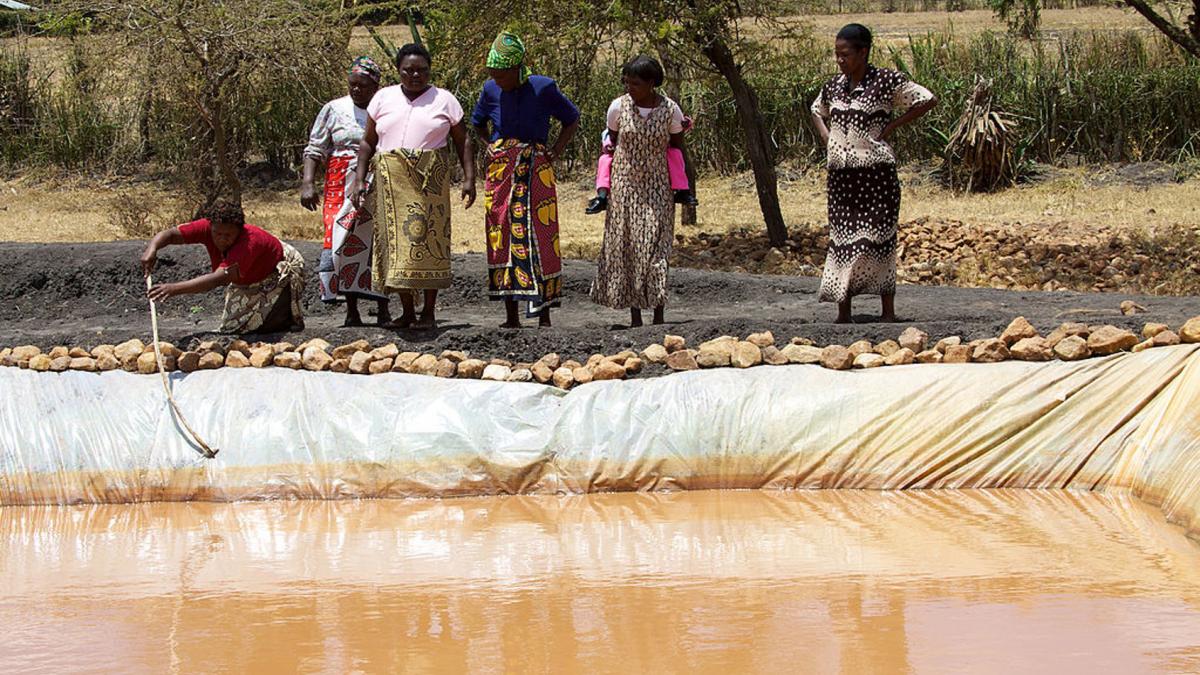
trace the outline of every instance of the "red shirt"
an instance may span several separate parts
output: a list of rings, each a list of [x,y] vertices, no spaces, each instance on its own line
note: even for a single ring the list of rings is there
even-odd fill
[[[211,225],[209,219],[202,219],[178,226],[186,244],[204,244],[210,257],[213,271],[236,264],[238,268],[238,285],[251,285],[262,281],[272,273],[283,258],[283,250],[281,242],[274,236],[258,227],[247,224],[233,245],[223,254],[216,246],[211,234]]]

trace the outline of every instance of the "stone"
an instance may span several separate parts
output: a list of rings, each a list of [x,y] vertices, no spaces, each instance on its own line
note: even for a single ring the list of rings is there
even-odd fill
[[[1015,358],[1024,361],[1032,361],[1039,362],[1053,360],[1053,352],[1046,339],[1038,336],[1021,339],[1010,347],[1011,355]]]
[[[107,354],[115,356],[115,346],[108,344],[95,346],[90,352],[91,356],[99,361],[100,357],[104,354]],[[16,351],[14,348],[14,355]]]
[[[370,363],[374,360],[370,352],[360,350],[351,352],[349,356],[350,362],[349,368],[351,373],[358,374],[365,374],[369,373]]]
[[[775,338],[771,330],[758,333],[753,333],[746,338],[746,342],[755,345],[761,349],[770,346],[774,346],[775,342]]]
[[[480,379],[484,371],[488,364],[479,359],[467,359],[458,364],[456,374],[459,379]]]
[[[829,345],[821,350],[821,358],[820,362],[823,367],[836,370],[847,370],[852,367],[855,357],[847,348],[839,345]]]
[[[881,367],[885,365],[886,359],[882,356],[873,352],[860,353],[855,357],[852,363],[852,367],[861,369]]]
[[[224,367],[235,368],[243,368],[250,367],[250,359],[240,350],[235,350],[231,349],[225,357]]]
[[[103,372],[106,372],[116,370],[120,368],[120,363],[116,358],[114,354],[110,352],[102,352],[100,356],[95,358],[97,369]]]
[[[542,384],[546,384],[551,382],[553,378],[554,370],[544,362],[540,361],[532,365],[531,372],[535,381]]]
[[[349,359],[334,359],[331,363],[329,369],[331,372],[338,373],[349,373]]]
[[[668,353],[676,353],[686,348],[686,341],[684,337],[673,335],[666,335],[664,338],[663,345]]]
[[[512,361],[498,358],[494,358],[489,361],[489,365],[500,365],[508,367],[511,369],[514,365]],[[602,355],[593,355],[594,357],[598,357],[602,358]]]
[[[1200,343],[1200,317],[1194,317],[1185,322],[1178,332],[1179,337],[1183,343]]]
[[[760,347],[747,341],[748,342],[739,342],[734,345],[733,353],[731,359],[731,365],[737,368],[749,368],[761,364],[763,360],[762,352]]]
[[[874,347],[873,352],[886,358],[899,351],[902,347],[898,342],[891,340],[885,340]]]
[[[1135,314],[1146,311],[1146,308],[1131,300],[1125,300],[1120,303],[1119,307],[1122,314],[1126,316],[1134,315]]]
[[[629,359],[638,357],[636,352],[629,350],[625,350],[608,359],[623,366]]]
[[[595,368],[598,364],[605,360],[605,355],[597,353],[598,354],[592,354],[584,364],[585,367]]]
[[[556,353],[550,353],[543,356],[538,362],[543,364],[552,371],[562,366],[563,361],[560,355]]]
[[[202,341],[192,350],[201,354],[201,356],[210,353],[217,353],[224,357],[225,349],[218,341],[207,340],[209,341]]]
[[[669,354],[665,362],[668,367],[675,371],[687,371],[699,369],[699,365],[690,350],[681,350]]]
[[[12,351],[12,349],[7,347],[0,349],[0,365],[6,366],[10,365],[9,362]]]
[[[1086,339],[1089,333],[1089,329],[1085,324],[1072,322],[1062,324],[1048,335],[1046,337],[1048,345],[1053,349],[1061,340],[1071,336],[1078,336]]]
[[[725,367],[730,365],[733,354],[735,342],[732,338],[728,340],[720,338],[716,340],[701,343],[696,359],[697,364],[703,368]]]
[[[97,372],[99,368],[96,359],[86,356],[81,357],[72,357],[69,366],[70,370],[86,372]]]
[[[624,365],[611,361],[604,361],[594,368],[593,377],[595,381],[603,381],[624,379],[626,372]]]
[[[152,351],[142,353],[138,358],[137,363],[137,372],[141,374],[152,374],[158,372],[158,367],[156,354]]]
[[[10,358],[15,361],[29,361],[32,357],[41,353],[40,348],[30,345],[25,345],[13,348],[10,355]]]
[[[942,363],[970,363],[973,350],[969,345],[954,345],[948,346],[943,353]]]
[[[310,371],[317,372],[328,370],[335,359],[319,346],[311,344],[301,352],[302,356],[302,364],[305,369]]]
[[[225,358],[223,354],[213,351],[207,353],[201,354],[198,364],[198,370],[212,370],[220,368],[224,365]]]
[[[1066,336],[1053,347],[1054,354],[1060,359],[1066,361],[1074,361],[1087,358],[1091,355],[1087,340],[1080,336],[1076,335]]]
[[[583,364],[577,361],[572,359],[563,362],[560,367],[565,367],[573,371],[575,368],[582,367]]]
[[[512,370],[505,379],[506,382],[529,382],[533,381],[532,371],[527,368],[517,368]]]
[[[574,383],[572,372],[572,370],[566,367],[560,367],[554,371],[552,381],[555,386],[561,389],[569,389]]]
[[[64,372],[69,368],[71,357],[65,353],[62,353],[59,357],[51,358],[51,362],[49,370],[52,372]],[[66,351],[64,347],[64,352]]]
[[[436,375],[438,362],[438,358],[431,354],[422,354],[414,360],[409,368],[409,372],[414,374],[430,376]]]
[[[263,368],[272,365],[274,357],[274,346],[266,345],[252,350],[250,357],[250,366],[257,368]]]
[[[50,370],[52,364],[52,360],[48,355],[39,353],[28,359],[27,367],[31,370],[42,372],[46,372]]]
[[[917,354],[915,358],[918,363],[927,364],[941,363],[943,360],[943,353],[935,349],[928,349]]]
[[[455,377],[458,365],[458,363],[448,358],[439,358],[434,374],[436,377],[445,378],[451,378]]]
[[[592,382],[594,379],[594,372],[592,367],[586,365],[572,370],[572,376],[577,384],[586,384]]]
[[[957,336],[949,336],[938,341],[933,348],[944,355],[945,355],[947,349],[952,346],[956,346],[961,344],[961,337]]]
[[[635,357],[627,360],[624,365],[624,368],[627,375],[635,375],[641,372],[644,367],[644,361],[640,358]]]
[[[177,360],[177,365],[180,370],[186,373],[194,372],[199,369],[200,355],[198,352],[190,351],[184,351]]]
[[[296,350],[303,354],[311,347],[315,347],[322,351],[328,352],[332,347],[331,343],[321,338],[312,338],[299,345]],[[238,341],[233,342],[235,343],[231,343],[230,348],[232,351]]]
[[[1139,353],[1155,346],[1152,338],[1146,339],[1133,346],[1130,350],[1133,353]]]
[[[136,359],[144,350],[145,345],[140,339],[131,339],[114,347],[114,354],[118,360],[124,364],[128,360],[133,360],[136,365]]]
[[[489,364],[484,369],[482,373],[481,379],[491,381],[504,382],[512,372],[510,367],[496,364]]]
[[[1142,337],[1148,339],[1152,338],[1165,331],[1169,330],[1169,326],[1161,323],[1146,323],[1142,330]]]
[[[775,366],[788,364],[788,360],[776,346],[770,345],[761,349],[762,358],[764,363]]]
[[[815,343],[811,339],[800,337],[793,337],[790,341],[790,345],[805,346],[815,346]]]
[[[1100,355],[1106,355],[1128,350],[1138,342],[1137,336],[1130,331],[1111,326],[1103,326],[1090,333],[1087,341],[1088,347],[1093,354]]]
[[[51,348],[47,354],[52,360],[52,361],[61,358],[69,358],[69,349],[65,346],[56,346]]]
[[[271,344],[275,354],[279,354],[283,352],[290,352],[295,351],[299,353],[293,343],[285,341]]]
[[[386,359],[394,359],[398,356],[400,352],[397,346],[393,343],[388,344],[377,348],[370,352],[373,360]]]
[[[1181,337],[1173,331],[1167,330],[1154,335],[1151,339],[1155,347],[1168,346],[1173,346],[1181,343]]]
[[[386,373],[390,371],[393,365],[394,359],[389,357],[372,359],[368,365],[368,373],[373,375]]]
[[[856,357],[861,354],[873,352],[873,346],[871,342],[867,340],[860,340],[851,344],[848,349],[852,357]]]
[[[906,365],[912,364],[915,360],[915,353],[909,348],[903,347],[885,358],[885,365],[889,366]]]
[[[421,355],[419,352],[402,352],[394,358],[392,369],[393,372],[412,372],[412,367],[415,362]],[[482,372],[482,366],[479,371]]]
[[[1038,336],[1039,334],[1035,327],[1023,316],[1019,316],[1011,321],[1002,333],[999,338],[1003,343],[1005,347],[1010,347],[1020,340]]]
[[[345,358],[350,359],[356,353],[370,350],[370,343],[363,339],[334,348],[331,354],[335,359]]]
[[[901,334],[898,341],[901,347],[909,349],[915,354],[924,351],[927,345],[929,337],[927,333],[915,327],[907,327]]]
[[[285,351],[287,352],[277,353],[274,357],[274,365],[277,367],[299,370],[303,367],[303,359],[300,353],[292,351]]]
[[[465,351],[445,350],[440,354],[440,360],[447,360],[453,362],[454,364],[458,364],[466,360],[469,356]]]
[[[789,363],[794,364],[819,364],[821,361],[822,349],[811,345],[805,345],[792,343],[780,350],[780,354],[786,358]]]
[[[252,351],[251,345],[243,339],[236,339],[231,341],[226,351],[226,356],[234,352],[239,352],[244,356],[248,357]],[[311,342],[325,342],[318,338],[308,341]],[[303,352],[303,344],[297,351]]]
[[[68,355],[73,358],[88,358],[92,356],[89,351],[80,347],[73,347],[69,350]],[[2,358],[2,353],[0,353],[0,358]]]
[[[986,339],[974,349],[970,359],[974,362],[987,363],[995,363],[1005,361],[1011,359],[1011,354],[1005,341],[1001,338]]]
[[[161,341],[158,343],[159,351],[164,357],[173,357],[177,359],[182,352],[180,349],[170,342]],[[144,348],[143,353],[154,353],[154,344],[150,343]]]

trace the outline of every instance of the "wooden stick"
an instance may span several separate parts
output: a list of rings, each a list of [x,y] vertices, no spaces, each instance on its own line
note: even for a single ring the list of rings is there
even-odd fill
[[[172,394],[164,367],[159,342],[159,335],[155,301],[150,298],[150,310],[152,323],[153,345],[157,365],[164,391],[170,406],[184,430],[189,434],[197,446],[196,450],[204,457],[210,459],[214,458],[219,450],[211,448],[189,425],[179,408]],[[146,274],[146,286],[148,292],[152,287],[152,275]]]

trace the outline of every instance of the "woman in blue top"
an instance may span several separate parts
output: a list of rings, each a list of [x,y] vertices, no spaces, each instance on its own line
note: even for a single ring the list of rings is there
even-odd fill
[[[488,53],[487,66],[491,79],[485,83],[471,120],[481,137],[489,139],[485,188],[485,202],[490,298],[506,302],[506,319],[501,328],[519,328],[518,299],[529,302],[528,316],[539,316],[539,326],[550,326],[550,308],[558,305],[561,292],[561,269],[554,162],[577,132],[580,112],[560,91],[552,78],[530,74],[524,62],[525,48],[519,37],[506,31],[499,34]],[[558,120],[563,127],[552,147],[547,147],[551,117]]]

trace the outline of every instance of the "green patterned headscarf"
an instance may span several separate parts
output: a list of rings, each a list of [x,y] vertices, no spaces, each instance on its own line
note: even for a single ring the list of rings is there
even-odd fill
[[[489,68],[499,69],[520,68],[519,77],[520,82],[524,83],[529,77],[529,69],[524,63],[525,47],[521,39],[514,33],[507,31],[503,31],[495,38],[488,55],[486,65]]]

